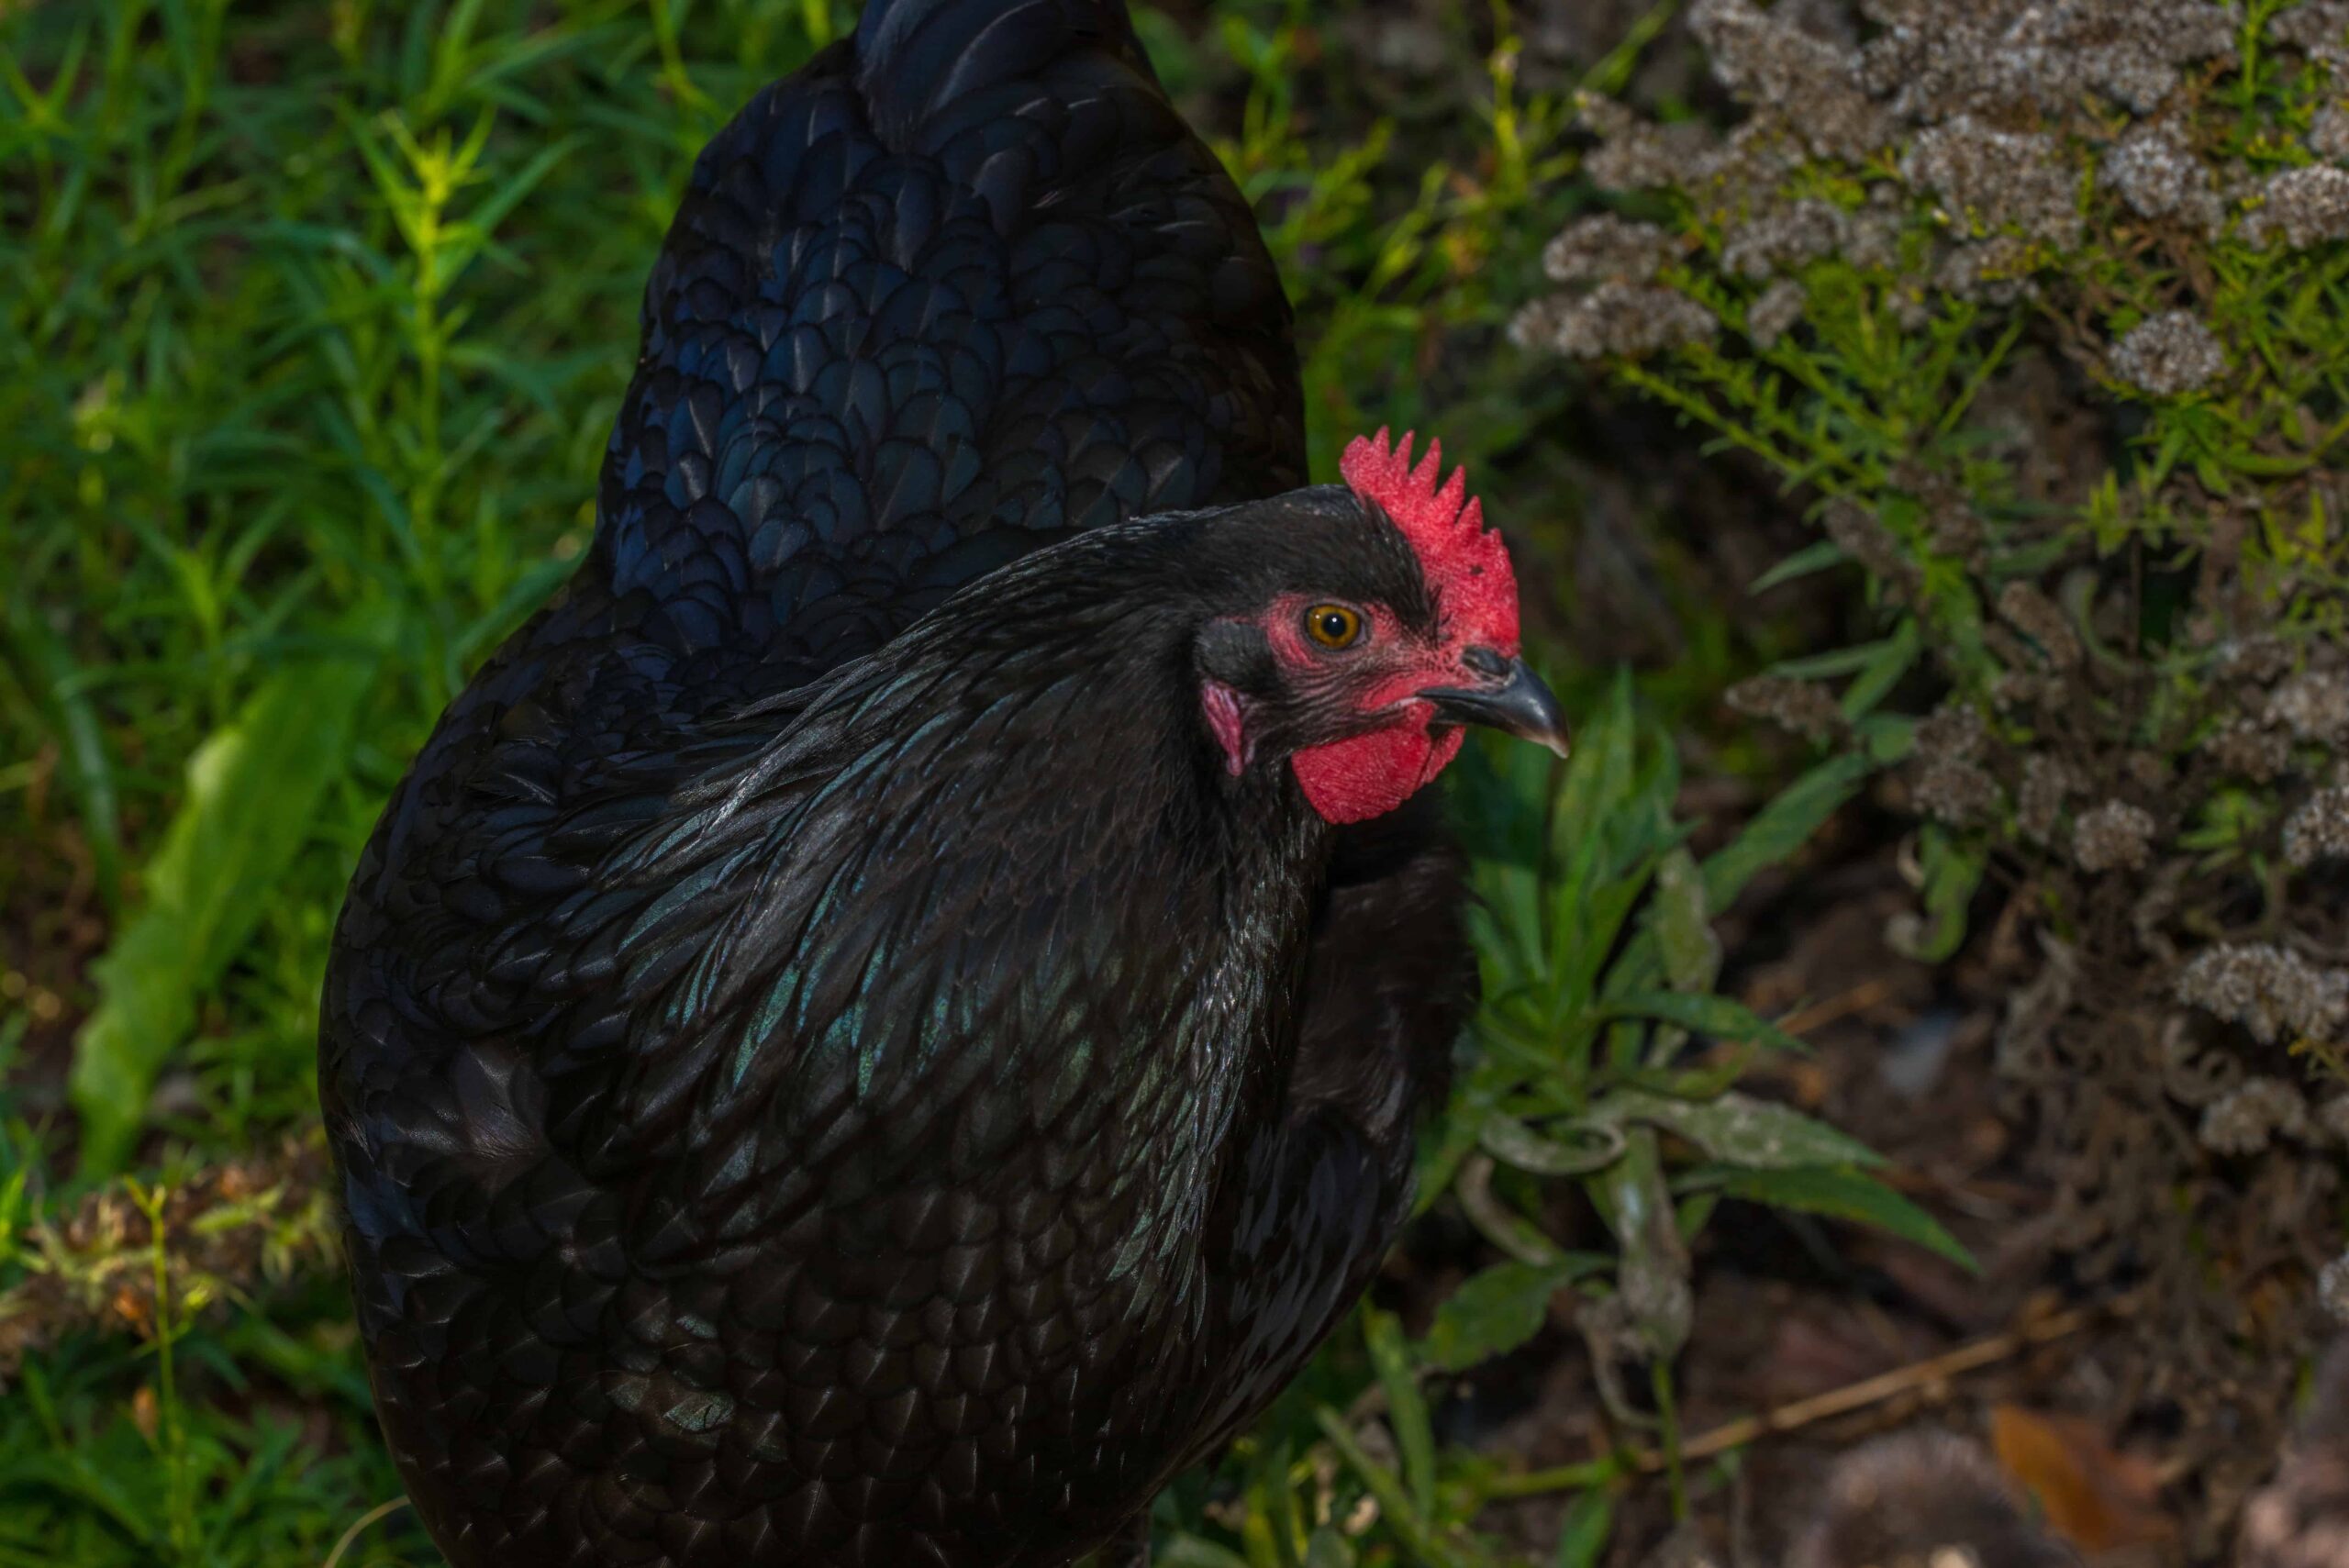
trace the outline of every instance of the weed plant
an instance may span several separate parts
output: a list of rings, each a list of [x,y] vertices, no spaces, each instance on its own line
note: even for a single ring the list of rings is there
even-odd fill
[[[1821,536],[1764,580],[1839,573],[1876,606],[1875,640],[1811,651],[1739,690],[1733,700],[1837,753],[1876,743],[1864,717],[1890,706],[1918,721],[1901,776],[1920,900],[1892,935],[1918,956],[1943,960],[1995,912],[1986,959],[2011,978],[1998,1065],[2062,1198],[2040,1246],[2047,1263],[2092,1290],[2144,1289],[2153,1322],[2138,1411],[2178,1425],[2220,1517],[2266,1452],[2294,1367],[2325,1316],[2349,1310],[2340,1162],[2349,1129],[2342,1048],[2349,1005],[2342,868],[2349,851],[2349,7],[2332,1],[2099,0],[1943,7],[1915,0],[1698,0],[1689,20],[1742,116],[1729,130],[1649,121],[1598,95],[1579,106],[1609,209],[1566,227],[1546,257],[1557,290],[1518,316],[1520,342],[1585,362],[1664,406],[1809,506]]]

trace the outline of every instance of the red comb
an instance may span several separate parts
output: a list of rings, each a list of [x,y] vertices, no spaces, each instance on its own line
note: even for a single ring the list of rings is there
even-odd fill
[[[1382,427],[1375,439],[1356,437],[1346,448],[1341,462],[1341,477],[1357,495],[1380,506],[1411,544],[1436,599],[1439,615],[1457,634],[1511,656],[1518,651],[1518,603],[1512,566],[1499,534],[1485,528],[1480,501],[1467,495],[1464,469],[1455,469],[1440,489],[1441,443],[1432,439],[1416,470],[1409,461],[1415,435],[1408,431],[1398,447],[1390,449],[1388,429]]]

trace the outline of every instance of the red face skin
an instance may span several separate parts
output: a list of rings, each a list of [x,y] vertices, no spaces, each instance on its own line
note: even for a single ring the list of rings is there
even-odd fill
[[[1468,684],[1477,678],[1462,662],[1465,643],[1432,640],[1408,634],[1384,606],[1364,606],[1364,632],[1355,647],[1338,652],[1313,645],[1303,632],[1304,615],[1311,607],[1300,600],[1277,602],[1266,618],[1265,629],[1275,655],[1293,681],[1302,684],[1336,673],[1353,696],[1352,706],[1364,717],[1386,715],[1386,722],[1353,738],[1298,751],[1291,759],[1291,767],[1314,810],[1332,824],[1358,823],[1394,810],[1436,777],[1463,744],[1463,731],[1453,726],[1439,738],[1431,733],[1434,706],[1415,694],[1431,687]]]
[[[1480,503],[1467,497],[1461,470],[1441,487],[1441,448],[1432,441],[1417,470],[1410,465],[1411,436],[1392,450],[1383,428],[1375,441],[1359,439],[1349,446],[1341,470],[1351,487],[1384,510],[1412,546],[1437,608],[1434,634],[1412,633],[1381,605],[1348,606],[1364,616],[1362,636],[1343,651],[1322,648],[1307,638],[1303,621],[1312,604],[1303,596],[1285,596],[1267,609],[1262,623],[1273,651],[1294,686],[1308,691],[1320,686],[1373,727],[1345,740],[1299,750],[1289,761],[1308,802],[1326,821],[1340,825],[1364,821],[1393,811],[1436,777],[1458,752],[1464,733],[1455,727],[1431,735],[1435,706],[1417,694],[1431,688],[1473,686],[1484,679],[1464,662],[1471,648],[1514,659],[1519,650],[1518,606],[1512,567],[1497,536],[1484,529]],[[1211,681],[1202,694],[1203,712],[1235,776],[1253,754],[1241,698]]]
[[[1293,688],[1319,688],[1375,725],[1359,735],[1296,751],[1289,762],[1310,805],[1326,821],[1340,825],[1364,821],[1394,810],[1437,776],[1460,751],[1464,733],[1455,726],[1433,734],[1434,705],[1417,694],[1431,688],[1473,685],[1484,678],[1464,662],[1467,648],[1477,645],[1508,656],[1517,651],[1513,636],[1503,642],[1458,637],[1432,639],[1408,631],[1383,606],[1348,606],[1363,615],[1363,632],[1354,645],[1343,650],[1324,649],[1311,641],[1303,630],[1307,616],[1320,601],[1286,595],[1268,609],[1259,623]],[[1254,757],[1243,699],[1223,684],[1210,679],[1202,689],[1202,712],[1226,756],[1227,771],[1236,777]]]

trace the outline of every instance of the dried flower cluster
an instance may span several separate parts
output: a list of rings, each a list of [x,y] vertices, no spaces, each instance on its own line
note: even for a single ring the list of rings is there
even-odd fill
[[[2310,52],[2337,65],[2349,62],[2349,4],[2342,0],[2300,0],[2299,4],[2284,7],[2270,25],[2269,35],[2273,40]]]
[[[2266,1149],[2277,1136],[2304,1137],[2310,1129],[2308,1108],[2302,1094],[2291,1084],[2272,1077],[2257,1077],[2246,1081],[2206,1107],[2198,1133],[2199,1140],[2212,1152],[2230,1155],[2255,1154]]]
[[[1586,163],[1586,172],[1598,189],[1617,192],[1651,190],[1666,186],[1701,168],[1712,156],[1712,135],[1704,126],[1691,121],[1659,127],[1642,120],[1628,109],[1607,99],[1586,97],[1579,104],[1583,123],[1604,139]]]
[[[1610,280],[1581,295],[1544,302],[1520,314],[1511,324],[1511,337],[1520,347],[1544,347],[1573,359],[1638,358],[1672,347],[1705,340],[1715,333],[1718,324],[1710,312],[1681,293],[1664,287]]]
[[[1803,198],[1743,223],[1722,250],[1721,262],[1725,268],[1748,278],[1762,279],[1828,255],[1840,246],[1846,228],[1841,211],[1830,204],[1814,198]]]
[[[2335,669],[2301,672],[2278,684],[2265,707],[2268,720],[2282,725],[2298,740],[2337,748],[2349,741],[2349,676]]]
[[[1653,224],[1628,220],[1608,212],[1586,217],[1564,230],[1544,249],[1543,261],[1547,275],[1560,284],[1646,283],[1673,257],[1675,248],[1670,235]]]
[[[2143,392],[2159,396],[2176,395],[2199,389],[2222,375],[2227,368],[2224,350],[2221,342],[2192,313],[2176,310],[2153,317],[2132,328],[2114,347],[2110,363],[2117,377]]]
[[[1844,727],[1841,711],[1831,691],[1817,683],[1779,676],[1765,675],[1745,680],[1728,690],[1726,702],[1736,712],[1766,720],[1813,740],[1828,740]]]
[[[2259,783],[2271,782],[2286,771],[2291,761],[2291,740],[2288,732],[2255,719],[2238,717],[2227,720],[2211,740],[2209,751],[2226,772]]]
[[[1957,826],[1969,826],[1984,820],[2000,806],[2004,797],[1998,782],[1979,762],[1988,743],[1988,731],[1980,713],[1967,703],[1953,702],[1944,704],[1917,728],[1914,744],[1916,765],[1910,791],[1914,808],[1926,817]]]
[[[2301,250],[2324,241],[2349,238],[2349,171],[2321,164],[2278,172],[2267,181],[2261,194],[2261,206],[2245,224],[2245,236],[2255,243],[2264,243],[2279,235],[2289,248]]]
[[[2021,783],[2017,798],[2018,825],[2030,839],[2043,843],[2054,836],[2065,802],[2079,787],[2072,768],[2064,759],[2046,752],[2032,752],[2024,761]]]
[[[1938,197],[1961,232],[1981,232],[2002,228],[2020,229],[2023,236],[2067,248],[2078,243],[2082,232],[2073,182],[2062,141],[2047,133],[2003,131],[1962,114],[1945,124],[1930,127],[1917,135],[1900,168],[1913,187]]]
[[[2179,999],[2226,1021],[2241,1024],[2264,1044],[2298,1037],[2325,1036],[2339,1028],[2349,1010],[2349,973],[2317,968],[2298,953],[2269,942],[2214,945],[2197,954],[2179,973],[2176,988]]]
[[[2073,844],[2074,858],[2084,871],[2101,872],[2118,869],[2138,870],[2148,864],[2155,825],[2153,816],[2140,805],[2111,799],[2081,815],[2075,826]]]
[[[2056,0],[2056,4],[2003,3],[1958,9],[1930,0],[1879,0],[1866,8],[1887,30],[1862,57],[1868,81],[1889,92],[1896,112],[1917,118],[1954,108],[1976,114],[2064,114],[2089,95],[2105,97],[2143,114],[2156,108],[2178,84],[2180,67],[2233,55],[2233,17],[2227,8],[2196,0]]]
[[[2288,817],[2283,833],[2286,857],[2294,866],[2308,867],[2321,860],[2349,859],[2349,785],[2333,785],[2314,792]]]
[[[1976,763],[1960,760],[1943,759],[1926,762],[1918,772],[1912,793],[1912,803],[1920,815],[1955,826],[1971,826],[1985,820],[1998,806],[2003,798],[1996,779]]]
[[[2113,144],[2102,161],[2099,177],[2140,217],[2182,224],[2206,234],[2215,231],[2223,220],[2225,208],[2214,183],[2213,172],[2166,127],[2148,126],[2132,130]]]
[[[2136,219],[2208,239],[2236,225],[2248,242],[2303,248],[2349,235],[2349,172],[2320,162],[2254,177],[2199,145],[2174,107],[2194,74],[2237,62],[2238,12],[2213,0],[1994,0],[1960,9],[1928,0],[1764,6],[1753,0],[1699,0],[1687,17],[1720,82],[1750,107],[1750,118],[1725,136],[1689,122],[1654,126],[1609,100],[1585,98],[1581,118],[1599,140],[1586,168],[1606,191],[1673,189],[1695,199],[1723,275],[1762,285],[1828,256],[1898,276],[1897,303],[1912,328],[1927,317],[1931,291],[1998,305],[2030,297],[2040,275],[2086,241],[2096,201],[2110,201]],[[1518,338],[1582,358],[1648,353],[1709,341],[1722,310],[1704,301],[1701,319],[1641,295],[1609,295],[1567,313],[1553,303],[1531,307]],[[2159,396],[2193,389],[2222,373],[2228,355],[2205,324],[2160,316],[2167,324],[2117,355],[2116,374]],[[2340,50],[2340,39],[2300,6],[2276,22],[2274,39],[2315,57]],[[2349,150],[2349,108],[2331,104],[2307,131],[2307,148],[2320,161]],[[1791,295],[1779,291],[1747,329],[1757,347],[1771,347],[1793,322]],[[1654,270],[1592,263],[1555,273],[1565,284],[1645,283]],[[1844,198],[1831,200],[1796,174],[1816,163],[1854,181]],[[1594,248],[1605,233],[1584,221],[1558,242],[1568,257]],[[1899,237],[1921,211],[1939,230],[1933,244],[1905,247]]]

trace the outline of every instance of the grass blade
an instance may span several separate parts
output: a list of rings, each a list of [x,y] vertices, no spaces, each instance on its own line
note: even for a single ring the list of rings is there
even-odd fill
[[[1718,1178],[1714,1184],[1722,1194],[1777,1207],[1794,1209],[1867,1225],[1922,1246],[1974,1272],[1979,1267],[1968,1251],[1931,1215],[1875,1177],[1853,1169],[1815,1167],[1791,1170],[1727,1170],[1710,1173]]]
[[[360,705],[373,684],[381,649],[380,617],[354,618],[348,650],[284,672],[266,681],[230,723],[209,738],[187,764],[187,793],[144,877],[146,902],[94,966],[101,1001],[76,1038],[71,1094],[83,1120],[82,1158],[86,1173],[110,1173],[118,1167],[135,1139],[153,1080],[166,1056],[194,1029],[199,998],[217,979],[257,925],[266,896],[299,851],[328,787],[349,764],[350,740]]]

